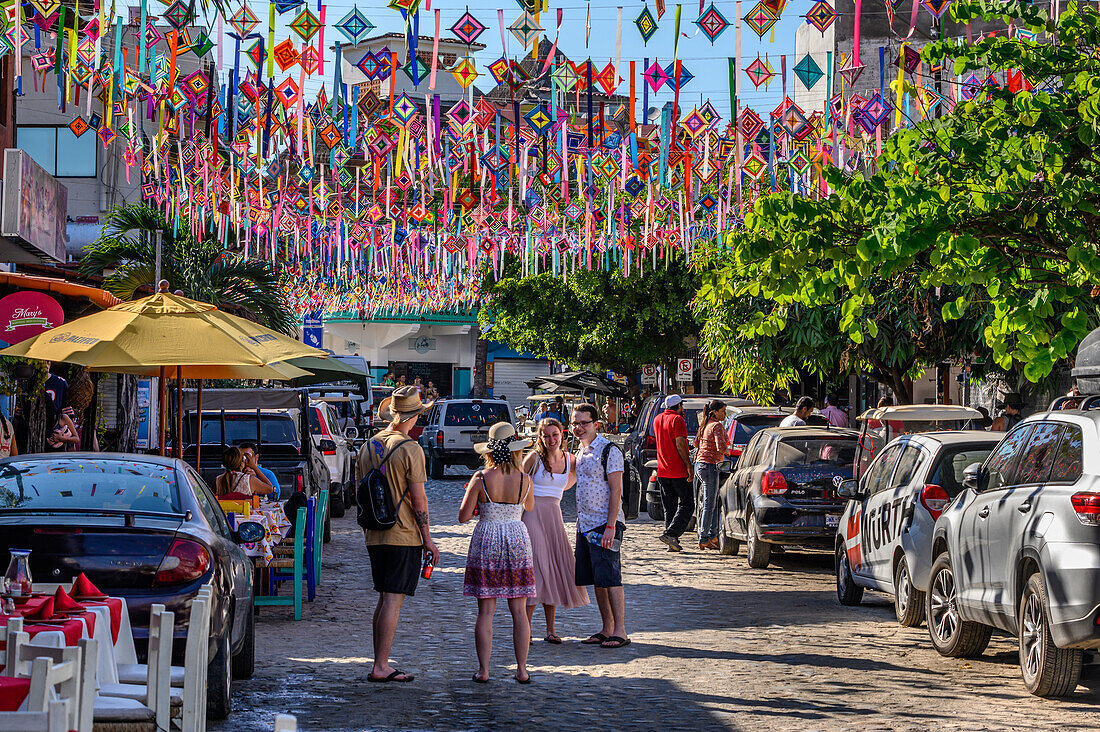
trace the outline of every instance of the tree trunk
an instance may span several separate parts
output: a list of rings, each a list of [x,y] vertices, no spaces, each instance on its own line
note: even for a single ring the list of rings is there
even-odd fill
[[[482,336],[481,329],[475,325],[474,334],[476,338],[475,349],[475,369],[471,392],[472,396],[479,397],[485,397],[487,394],[487,342]]]
[[[895,392],[898,404],[911,404],[913,399],[912,388],[912,384],[905,377],[903,372],[896,370],[891,370],[889,373],[891,379],[888,385]]]
[[[125,374],[120,376],[120,390],[117,408],[118,430],[118,451],[123,452],[136,452],[139,417],[139,408],[137,396],[138,376]]]
[[[46,439],[52,430],[53,424],[47,424],[47,397],[45,392],[25,397],[25,416],[28,428],[26,450],[26,454],[44,452],[46,445]]]

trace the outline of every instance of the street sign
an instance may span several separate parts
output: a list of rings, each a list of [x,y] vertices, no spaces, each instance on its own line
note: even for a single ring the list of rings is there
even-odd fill
[[[677,364],[676,382],[691,382],[693,379],[694,364],[693,359],[686,358],[684,359],[678,359]]]
[[[653,364],[646,364],[642,366],[641,373],[641,381],[642,385],[657,385],[657,366]]]
[[[303,318],[303,343],[316,348],[322,348],[323,338],[323,320],[320,312],[314,312],[306,314]]]
[[[717,380],[718,376],[717,360],[709,356],[702,358],[700,365],[700,370],[701,380],[706,381],[712,381]]]

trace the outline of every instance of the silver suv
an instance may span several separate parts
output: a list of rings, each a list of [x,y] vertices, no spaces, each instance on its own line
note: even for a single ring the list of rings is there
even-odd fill
[[[1100,648],[1100,412],[1058,411],[1031,416],[1011,430],[983,462],[966,468],[963,490],[945,510],[935,526],[932,547],[933,563],[925,602],[929,633],[936,651],[948,657],[973,657],[983,652],[995,627],[1018,637],[1022,675],[1027,689],[1038,696],[1063,696],[1075,690],[1081,673],[1085,650]]]

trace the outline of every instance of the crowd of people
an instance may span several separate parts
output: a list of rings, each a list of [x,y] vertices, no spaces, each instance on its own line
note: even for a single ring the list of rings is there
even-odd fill
[[[586,586],[593,586],[603,625],[580,643],[612,649],[628,646],[619,548],[626,528],[622,502],[623,454],[596,429],[601,417],[595,405],[579,404],[571,410],[569,425],[578,447],[572,455],[564,450],[565,424],[555,417],[541,417],[534,440],[519,437],[510,423],[500,422],[490,427],[487,441],[476,446],[485,463],[468,481],[458,514],[459,522],[477,521],[469,544],[462,593],[477,600],[478,613],[474,631],[478,668],[471,680],[481,684],[489,681],[493,618],[498,600],[507,600],[512,622],[517,683],[528,684],[532,678],[526,667],[533,615],[541,604],[546,621],[546,643],[562,643],[555,627],[556,610],[589,604]],[[439,561],[439,552],[431,536],[425,483],[426,475],[423,450],[409,435],[420,416],[432,406],[412,384],[398,388],[379,405],[380,416],[390,424],[361,447],[357,463],[358,478],[383,467],[396,505],[396,523],[387,530],[364,530],[374,587],[379,597],[372,621],[374,660],[368,679],[377,683],[414,681],[414,675],[392,667],[388,660],[405,598],[414,595],[419,581]],[[578,514],[572,546],[559,505],[563,494],[574,487]]]
[[[414,377],[412,384],[407,384],[407,376],[403,374],[395,375],[391,372],[386,372],[381,382],[381,386],[394,387],[410,386],[415,387],[422,398],[426,398],[433,401],[441,397],[441,395],[433,381],[429,380],[425,386],[420,376]]]

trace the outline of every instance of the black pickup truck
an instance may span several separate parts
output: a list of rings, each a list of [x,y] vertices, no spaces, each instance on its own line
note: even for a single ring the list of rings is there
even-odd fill
[[[197,390],[184,389],[184,460],[195,467],[208,485],[213,486],[217,476],[223,472],[222,454],[227,447],[251,441],[259,446],[261,466],[275,472],[280,488],[280,498],[284,500],[300,487],[310,497],[330,486],[329,470],[310,436],[308,420],[299,418],[309,407],[309,392],[304,389],[205,389],[202,393],[201,452],[198,437],[199,406]],[[325,517],[325,541],[329,533],[329,516]]]

